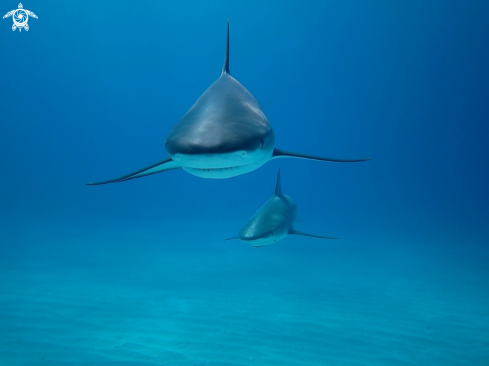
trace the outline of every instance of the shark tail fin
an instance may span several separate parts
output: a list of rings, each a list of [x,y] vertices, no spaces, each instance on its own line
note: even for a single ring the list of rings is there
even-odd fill
[[[291,230],[289,234],[291,235],[295,235],[311,237],[315,238],[326,239],[330,239],[334,240],[339,238],[331,237],[319,236],[302,232],[295,230]]]
[[[230,74],[229,63],[229,18],[227,21],[227,39],[226,46],[224,63],[222,71],[222,75],[223,74],[225,73]]]
[[[283,196],[281,185],[281,179],[280,168],[278,171],[277,177],[275,190],[274,194],[277,196]]]
[[[362,159],[344,160],[346,159],[336,159],[325,157],[316,156],[297,153],[280,150],[275,148],[273,152],[273,154],[272,159],[279,158],[289,157],[323,161],[332,162],[344,163],[359,162],[366,161],[370,160],[370,158]]]

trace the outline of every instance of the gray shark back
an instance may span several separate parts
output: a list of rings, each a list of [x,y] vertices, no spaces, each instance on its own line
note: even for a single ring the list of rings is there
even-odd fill
[[[252,151],[256,149],[266,149],[273,150],[275,139],[273,130],[260,104],[248,90],[228,73],[223,73],[199,98],[190,109],[172,129],[165,140],[165,148],[174,160],[178,153],[191,155],[228,153],[238,151]]]

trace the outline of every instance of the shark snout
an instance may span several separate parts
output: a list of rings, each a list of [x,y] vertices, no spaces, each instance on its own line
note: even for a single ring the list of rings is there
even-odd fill
[[[253,246],[257,246],[266,245],[274,242],[273,232],[265,232],[263,233],[253,229],[254,228],[249,228],[243,227],[238,234],[238,238],[242,241]]]
[[[258,235],[257,233],[250,232],[246,232],[242,233],[240,232],[238,237],[239,237],[240,240],[247,242],[254,241],[262,239],[266,239],[272,236],[272,233],[262,235]]]
[[[169,133],[165,141],[165,148],[173,160],[183,168],[212,169],[231,168],[248,165],[253,165],[253,170],[260,166],[272,157],[274,145],[274,138],[273,131],[260,128],[255,130],[247,124],[235,126],[235,120],[223,121],[207,118],[196,121],[186,115]]]
[[[231,131],[226,131],[226,129],[215,129],[204,125],[194,126],[187,128],[175,128],[170,131],[165,141],[165,148],[171,156],[178,154],[178,153],[188,155],[215,154],[230,153],[240,151],[245,151],[249,152],[262,149],[268,136],[260,133],[253,133],[245,130]]]

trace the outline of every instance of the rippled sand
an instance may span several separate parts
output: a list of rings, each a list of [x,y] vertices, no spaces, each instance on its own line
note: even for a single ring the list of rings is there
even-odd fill
[[[489,288],[484,269],[474,268],[470,259],[461,257],[459,262],[439,257],[437,251],[420,253],[421,247],[392,249],[392,246],[361,246],[344,241],[340,244],[325,243],[303,238],[290,238],[274,247],[254,249],[238,242],[231,245],[214,239],[200,242],[197,234],[169,237],[142,228],[129,233],[92,232],[81,235],[11,236],[3,250],[0,264],[0,365],[354,365],[487,365],[489,358]]]

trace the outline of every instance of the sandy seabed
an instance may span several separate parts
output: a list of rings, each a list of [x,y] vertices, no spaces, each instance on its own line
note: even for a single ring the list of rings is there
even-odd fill
[[[348,365],[487,365],[489,358],[489,282],[484,269],[473,270],[470,259],[433,261],[434,254],[421,257],[415,250],[394,250],[366,249],[353,255],[351,245],[321,244],[302,238],[289,238],[272,248],[254,249],[238,242],[210,244],[193,239],[169,238],[163,243],[153,239],[159,235],[97,235],[92,233],[90,237],[35,239],[36,235],[20,241],[11,240],[3,246],[0,264],[0,365]]]

